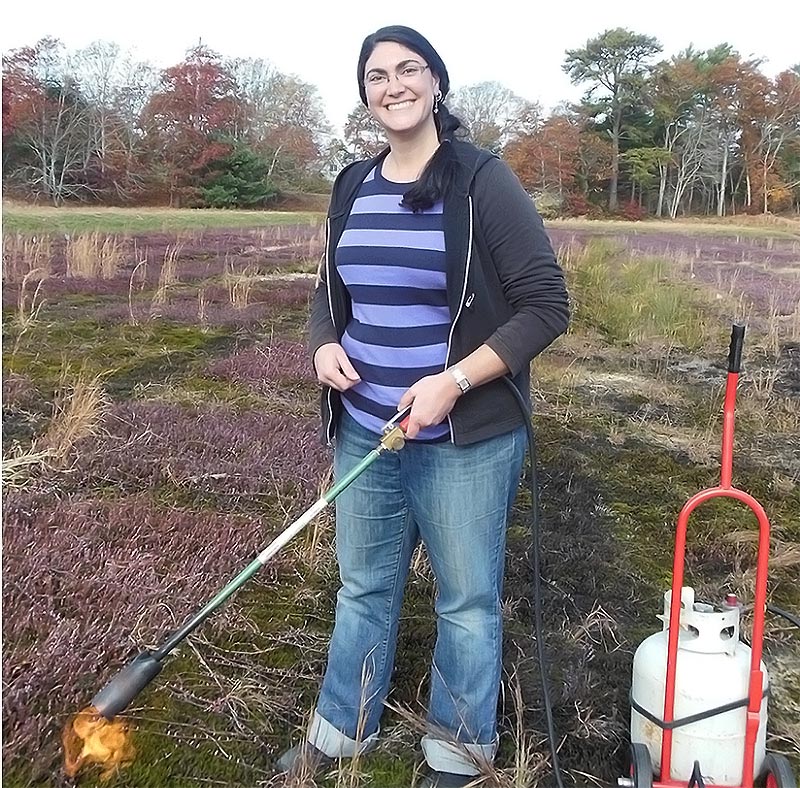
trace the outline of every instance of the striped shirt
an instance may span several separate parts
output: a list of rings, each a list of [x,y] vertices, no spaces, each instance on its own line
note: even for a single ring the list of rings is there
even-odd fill
[[[422,377],[441,372],[445,367],[451,318],[447,303],[442,201],[422,213],[415,213],[399,203],[410,184],[391,182],[382,177],[379,164],[367,176],[361,186],[336,251],[335,264],[352,300],[352,316],[341,343],[361,379],[360,383],[343,393],[343,405],[352,417],[365,428],[377,433],[394,414],[401,395]],[[431,441],[449,438],[449,426],[446,420],[441,424],[421,430],[418,439]]]

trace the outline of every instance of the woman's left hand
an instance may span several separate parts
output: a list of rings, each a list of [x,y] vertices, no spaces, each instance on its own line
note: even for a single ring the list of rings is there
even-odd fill
[[[398,411],[413,403],[406,431],[408,438],[415,438],[421,429],[440,424],[448,415],[461,395],[461,391],[453,376],[448,371],[422,378],[413,385],[403,394],[398,405]]]

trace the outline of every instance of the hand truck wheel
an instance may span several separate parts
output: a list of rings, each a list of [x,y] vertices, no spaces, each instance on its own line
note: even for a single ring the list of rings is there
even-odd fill
[[[765,775],[765,788],[797,788],[797,783],[790,763],[785,756],[774,753],[768,753],[763,764],[763,772]]]
[[[641,743],[632,743],[630,746],[630,775],[632,779],[633,788],[652,788],[653,784],[653,774],[651,757],[647,746]],[[781,785],[774,788],[783,788]]]

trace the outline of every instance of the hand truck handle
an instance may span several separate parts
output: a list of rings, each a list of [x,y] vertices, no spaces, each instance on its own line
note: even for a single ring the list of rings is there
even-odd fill
[[[732,328],[730,346],[728,360],[728,371],[731,373],[739,373],[741,368],[741,361],[744,337],[745,333],[745,325],[733,324]]]

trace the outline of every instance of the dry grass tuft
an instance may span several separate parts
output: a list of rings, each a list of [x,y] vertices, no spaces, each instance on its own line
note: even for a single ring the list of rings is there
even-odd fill
[[[90,375],[84,368],[71,383],[67,379],[67,372],[62,372],[60,388],[56,395],[53,416],[45,434],[34,442],[34,452],[46,452],[55,464],[62,465],[66,461],[75,445],[81,440],[92,435],[96,434],[104,414],[110,403],[102,384],[103,375]]]
[[[103,376],[91,376],[83,369],[71,383],[66,370],[62,370],[60,387],[55,396],[53,415],[44,434],[34,440],[29,449],[23,450],[15,443],[8,456],[3,458],[2,472],[3,484],[13,488],[24,488],[29,480],[49,468],[60,468],[64,466],[74,447],[80,440],[95,434],[109,403],[101,382]]]
[[[52,255],[52,241],[50,235],[32,236],[17,234],[5,236],[3,240],[3,262],[2,277],[5,282],[17,282],[33,272],[38,270],[40,278],[45,278],[50,274]]]
[[[159,275],[158,284],[152,300],[152,307],[165,304],[168,300],[168,293],[169,289],[179,282],[178,269],[178,259],[182,252],[183,248],[183,244],[179,242],[173,245],[169,245],[165,251],[162,266]]]
[[[31,476],[41,471],[52,457],[50,450],[32,451],[24,452],[13,451],[9,457],[4,457],[2,463],[2,479],[3,487],[7,490],[11,488],[23,488]]]
[[[47,274],[40,269],[31,269],[22,278],[17,299],[17,307],[15,321],[17,325],[23,332],[31,327],[36,323],[39,312],[44,302],[41,298],[41,290]],[[32,294],[28,296],[28,285],[30,281],[37,281],[36,286]]]
[[[237,271],[226,255],[224,281],[228,293],[229,301],[235,309],[242,310],[248,307],[250,303],[250,295],[255,282],[259,279],[257,267],[249,265]]]
[[[120,268],[124,254],[124,242],[115,236],[94,232],[73,237],[67,236],[66,251],[66,269],[68,277],[88,279],[113,279],[117,274]]]
[[[145,258],[139,261],[133,269],[129,278],[128,297],[129,320],[131,325],[139,325],[138,321],[136,317],[133,304],[134,298],[133,296],[136,276],[140,269],[142,269],[142,273],[140,277],[139,289],[141,290],[146,283],[147,275],[147,262],[145,254]]]

